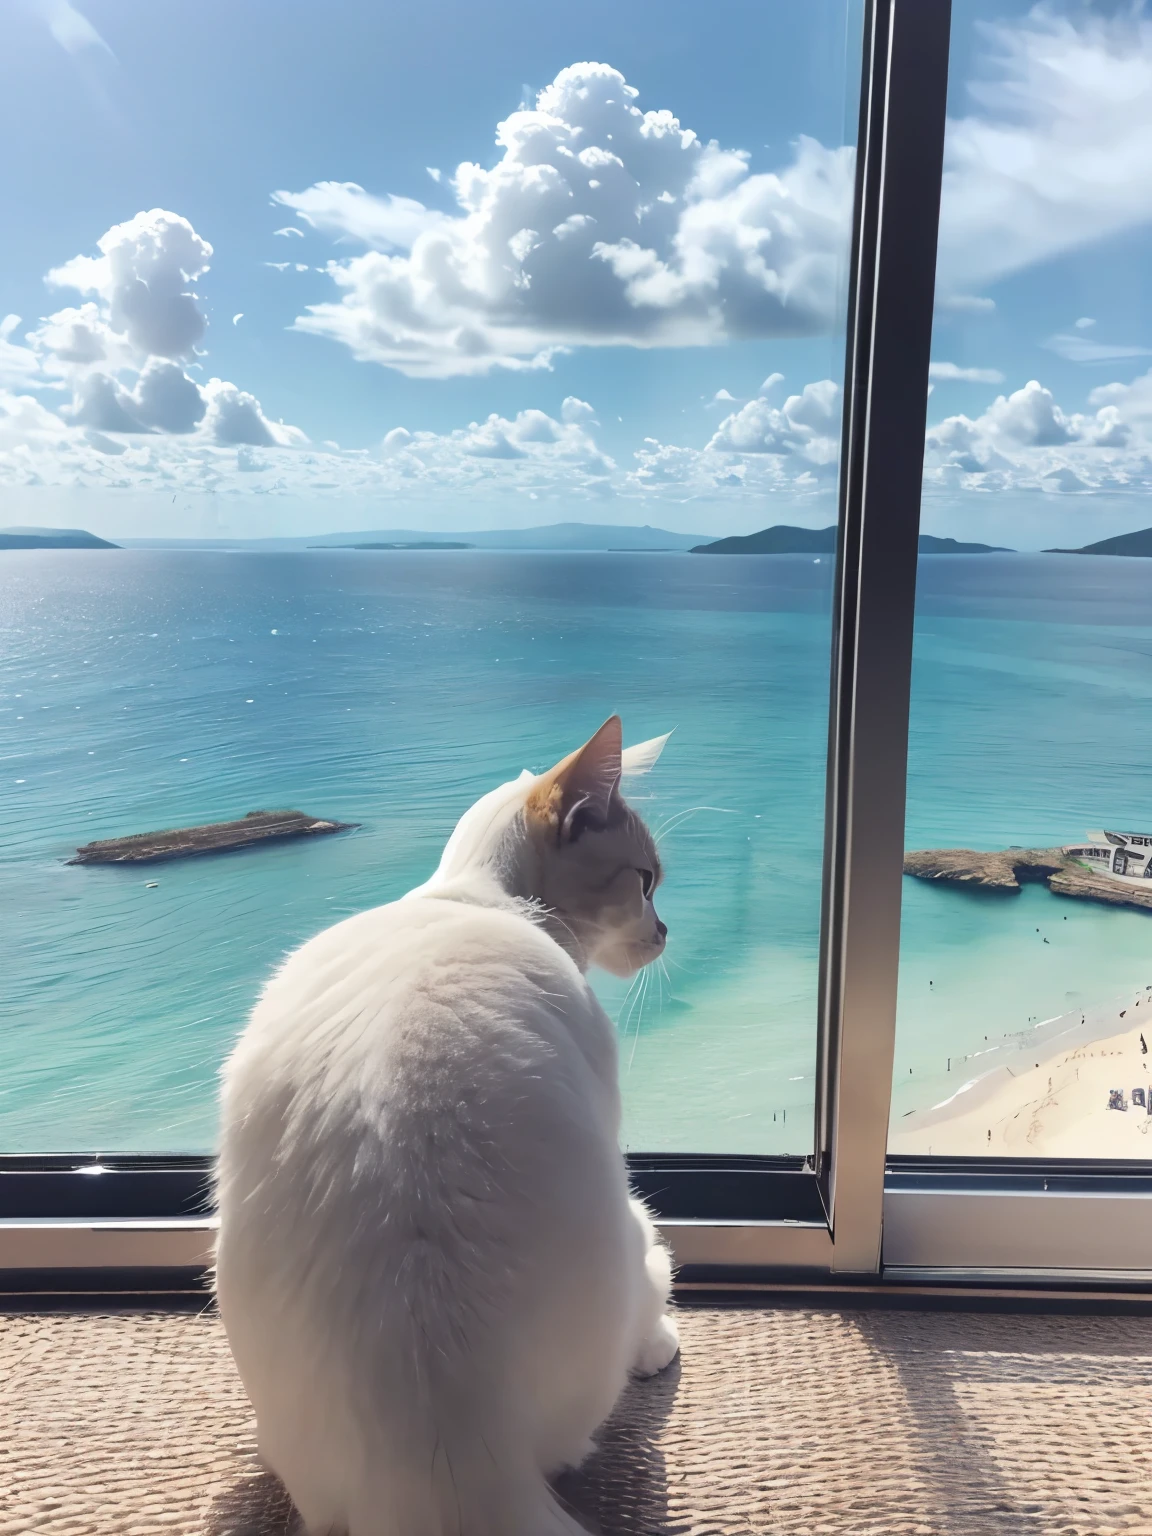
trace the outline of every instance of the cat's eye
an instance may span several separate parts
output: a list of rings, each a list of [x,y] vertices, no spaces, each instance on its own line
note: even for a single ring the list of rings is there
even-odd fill
[[[641,876],[643,894],[646,900],[651,895],[654,881],[654,876],[652,871],[647,869],[638,869],[637,873]]]

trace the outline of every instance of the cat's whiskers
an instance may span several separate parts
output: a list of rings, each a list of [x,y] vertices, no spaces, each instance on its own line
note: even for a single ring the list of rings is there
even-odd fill
[[[630,1073],[639,1040],[642,1019],[652,972],[647,967],[641,972],[642,982],[639,995],[639,1006],[636,1012],[635,1025],[632,1038],[632,1045],[628,1063],[628,1069]]]
[[[633,977],[622,1003],[617,1019],[617,1029],[622,1038],[626,1040],[633,1010],[643,982],[643,972],[637,972]]]
[[[672,814],[664,821],[653,835],[653,839],[657,847],[670,832],[677,829],[687,819],[702,811],[709,811],[721,814],[739,814],[735,809],[702,805],[688,808]]]

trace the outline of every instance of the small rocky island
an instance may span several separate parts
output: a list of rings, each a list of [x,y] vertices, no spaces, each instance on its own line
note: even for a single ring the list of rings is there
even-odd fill
[[[138,834],[93,842],[79,848],[68,864],[113,864],[151,862],[238,849],[268,842],[308,836],[330,834],[352,829],[357,825],[312,817],[295,810],[252,811],[241,819],[186,828]]]
[[[1044,883],[1053,894],[1152,910],[1152,879],[1147,882],[1149,889],[1131,882],[1123,882],[1084,866],[1060,847],[1043,849],[1011,848],[1003,851],[985,852],[963,849],[943,849],[906,852],[903,873],[914,877],[1005,891],[1018,891],[1024,883]]]

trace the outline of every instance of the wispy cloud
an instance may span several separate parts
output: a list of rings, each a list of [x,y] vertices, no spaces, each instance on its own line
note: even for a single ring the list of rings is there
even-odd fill
[[[113,51],[91,22],[67,0],[39,0],[38,11],[56,42],[70,54],[77,54],[89,49],[98,49],[114,58]]]
[[[1082,334],[1055,334],[1042,343],[1046,348],[1068,361],[1084,364],[1111,362],[1129,358],[1152,356],[1152,348],[1136,344],[1114,344],[1095,341]]]
[[[929,367],[929,379],[940,382],[953,381],[987,384],[995,384],[1004,382],[1003,372],[993,368],[965,367],[946,361],[933,361]]]

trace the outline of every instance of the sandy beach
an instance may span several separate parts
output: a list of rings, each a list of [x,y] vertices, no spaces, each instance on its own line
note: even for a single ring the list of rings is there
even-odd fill
[[[1088,1015],[1048,1021],[1049,1038],[1020,1039],[989,1052],[989,1058],[1004,1057],[982,1075],[975,1059],[969,1061],[955,1095],[933,1107],[908,1114],[891,1129],[889,1151],[901,1154],[1135,1158],[1152,1157],[1152,1115],[1132,1099],[1133,1089],[1142,1089],[1146,1100],[1152,1095],[1152,1056],[1141,1048],[1142,1033],[1152,1053],[1152,993],[1146,990],[1126,1003]],[[1108,1108],[1111,1090],[1121,1090],[1126,1109]]]

